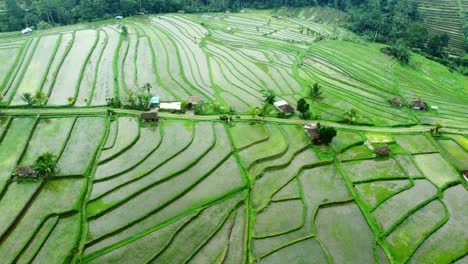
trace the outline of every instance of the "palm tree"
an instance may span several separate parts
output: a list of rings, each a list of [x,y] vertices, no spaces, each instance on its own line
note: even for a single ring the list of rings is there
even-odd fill
[[[70,105],[72,105],[76,102],[76,98],[74,97],[67,97],[67,100]]]
[[[352,108],[344,113],[344,120],[350,124],[355,122],[358,117],[358,109],[356,108]]]
[[[259,116],[260,111],[258,107],[252,106],[249,111],[249,114],[253,117],[251,118],[255,118],[258,114]]]
[[[25,102],[30,106],[34,103],[34,99],[31,93],[27,92],[21,95],[21,99]]]
[[[322,98],[321,96],[323,92],[320,85],[317,82],[312,85],[308,85],[308,91],[307,98],[311,99],[313,101],[319,102]]]
[[[275,96],[276,98],[274,91],[270,89],[262,89],[261,91],[263,95],[264,99],[264,102],[271,104],[273,104],[275,101]]]
[[[439,120],[435,122],[434,126],[433,130],[434,128],[434,134],[437,134],[438,133],[440,129],[444,127],[443,123]]]
[[[33,99],[33,103],[40,106],[41,106],[47,103],[48,98],[42,91],[38,90],[35,94]]]

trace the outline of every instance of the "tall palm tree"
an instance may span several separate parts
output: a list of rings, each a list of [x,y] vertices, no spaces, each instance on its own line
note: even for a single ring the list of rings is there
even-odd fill
[[[273,90],[269,89],[262,89],[261,91],[263,95],[264,99],[264,102],[271,104],[273,104],[275,102],[275,98],[276,96]]]
[[[349,123],[353,123],[357,120],[358,116],[358,109],[356,108],[352,108],[344,113],[344,120]]]

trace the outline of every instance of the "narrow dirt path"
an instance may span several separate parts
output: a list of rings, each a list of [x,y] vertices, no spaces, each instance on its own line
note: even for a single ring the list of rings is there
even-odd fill
[[[372,132],[395,133],[418,132],[427,132],[432,126],[423,125],[419,125],[408,127],[384,127],[366,126],[346,124],[328,121],[318,120],[287,119],[270,117],[262,118],[253,118],[247,115],[243,115],[238,119],[234,119],[235,122],[261,121],[288,124],[303,124],[313,122],[319,122],[323,125],[337,128]],[[94,107],[92,108],[50,108],[14,109],[6,109],[0,110],[0,115],[3,114],[7,116],[33,116],[40,115],[44,116],[91,115],[107,115],[108,107]],[[160,111],[159,116],[164,118],[185,119],[208,121],[219,120],[219,115],[210,115],[206,116],[202,115],[174,114]],[[468,135],[468,130],[455,128],[441,128],[440,132],[461,134]],[[131,115],[139,115],[141,111],[122,109],[112,109],[117,113]]]

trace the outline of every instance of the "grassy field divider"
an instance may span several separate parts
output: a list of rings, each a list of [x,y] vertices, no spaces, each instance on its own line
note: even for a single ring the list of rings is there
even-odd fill
[[[193,83],[189,81],[184,72],[183,63],[180,55],[181,51],[180,51],[176,41],[172,35],[168,33],[163,29],[154,25],[154,26],[158,28],[167,39],[172,43],[175,48],[177,52],[177,59],[179,67],[179,72],[181,77],[184,82],[190,86],[191,90],[195,90],[201,94],[210,102],[212,101],[211,96],[207,96],[204,92],[197,88]],[[192,95],[192,93],[181,85],[181,87],[187,94]],[[156,34],[153,29],[152,30],[154,34]],[[193,70],[192,70],[192,74],[194,75]],[[192,64],[190,67],[192,69]],[[151,46],[153,49],[152,45]],[[167,54],[167,49],[166,52]]]
[[[86,240],[86,236],[85,235],[88,231],[87,215],[86,206],[92,191],[95,174],[97,168],[97,164],[99,157],[103,151],[102,147],[106,140],[109,135],[110,123],[110,118],[108,115],[105,120],[105,126],[104,135],[98,148],[95,157],[91,160],[93,160],[90,172],[87,178],[85,176],[85,180],[82,193],[78,201],[81,202],[80,209],[80,225],[78,233],[79,240],[77,240],[75,247],[75,255],[72,262],[77,264],[77,258],[82,255],[84,248]]]
[[[347,188],[350,192],[359,209],[363,215],[366,220],[366,222],[369,227],[374,235],[375,243],[382,234],[382,233],[374,218],[370,212],[370,208],[366,204],[361,198],[357,192],[357,191],[353,186],[353,184],[348,175],[341,165],[339,159],[335,159],[334,163],[337,169],[342,176],[345,182]]]
[[[439,198],[438,199],[432,200],[428,203],[435,201],[440,201],[444,207],[444,210],[445,216],[442,220],[438,222],[436,226],[435,226],[427,233],[425,237],[421,238],[417,243],[417,245],[413,252],[408,256],[408,258],[405,263],[407,263],[412,257],[420,246],[433,234],[443,226],[449,221],[450,215],[447,207],[443,201]],[[388,244],[387,240],[384,238],[382,238],[381,243],[385,244],[386,245]],[[390,256],[391,254],[393,259],[393,255],[390,251]],[[387,236],[392,233],[388,232]],[[420,209],[419,207],[418,210]]]
[[[302,212],[302,221],[300,225],[289,229],[274,233],[272,233],[265,235],[261,235],[263,236],[253,234],[251,238],[258,239],[264,239],[278,236],[293,232],[301,229],[304,227],[306,219],[306,213],[307,209],[304,202],[302,198],[301,199],[295,198],[288,198],[290,199],[286,199],[279,201],[270,201],[270,205],[275,202],[280,202],[289,201],[300,200],[303,205]],[[257,215],[268,208],[268,206],[259,211],[256,211],[255,214]],[[295,178],[292,179],[295,180]]]
[[[13,67],[11,68],[9,73],[7,74],[7,78],[5,78],[4,82],[1,87],[0,87],[3,94],[4,95],[8,95],[7,94],[11,88],[12,83],[13,84],[16,77],[21,68],[29,49],[33,41],[28,39],[27,44],[23,45],[19,51]]]
[[[203,181],[224,163],[231,155],[229,154],[213,168],[208,172],[201,177],[185,190],[173,197],[169,200],[165,202],[158,207],[152,210],[146,214],[136,219],[131,222],[121,226],[108,233],[101,236],[87,243],[92,245],[121,231],[142,221],[148,217],[152,215],[169,206],[173,202],[178,199],[182,197],[187,193],[191,191],[197,185]],[[242,186],[237,188],[236,188],[225,194],[219,197],[209,200],[205,201],[205,205],[200,207],[204,207],[215,202],[224,197],[234,196],[236,194],[246,189],[248,186]],[[125,200],[131,200],[134,197],[130,197]],[[135,194],[131,196],[138,195]]]
[[[159,126],[160,133],[161,137],[157,145],[145,156],[139,161],[128,168],[122,171],[108,176],[108,178],[115,178],[128,172],[136,168],[142,163],[149,157],[154,154],[155,151],[157,151],[161,144],[162,144],[164,135],[163,132],[164,131],[162,126]]]
[[[232,209],[231,207],[231,211],[226,214],[211,233],[206,237],[206,239],[195,248],[188,257],[188,258],[184,260],[184,263],[188,263],[203,247],[205,245],[212,239],[227,222],[229,218],[233,218],[233,216],[235,213],[236,208],[238,205],[237,203]],[[234,224],[232,220],[231,229]]]
[[[108,44],[109,38],[107,34],[104,30],[99,30],[101,31],[98,31],[99,36],[98,39],[99,40],[101,33],[104,33],[105,38],[102,50],[98,57],[97,66],[94,71],[94,76],[91,88],[91,90],[88,101],[87,102],[87,106],[90,106],[93,98],[95,87],[96,87],[98,72],[100,65],[100,61],[102,60],[103,54]]]
[[[99,161],[99,165],[109,162],[119,156],[123,154],[137,143],[140,138],[141,134],[141,126],[140,122],[137,121],[137,134],[133,140],[125,147],[116,153],[103,160]]]
[[[192,136],[189,142],[183,148],[164,160],[159,164],[151,169],[148,170],[142,173],[140,173],[136,176],[132,178],[134,179],[119,186],[115,188],[119,188],[132,182],[136,181],[141,178],[151,173],[177,156],[182,153],[192,144],[194,139],[195,125],[193,125],[192,128],[191,134]],[[122,174],[118,174],[110,177],[106,177],[95,181],[96,182],[101,182],[109,180],[120,176]],[[135,169],[137,165],[134,165],[128,170]],[[104,195],[110,192],[110,191],[103,194]],[[98,199],[98,197],[97,196],[96,198],[92,200]],[[100,197],[103,195],[99,196]]]
[[[0,134],[0,143],[2,142],[8,131],[8,129],[9,129],[14,118],[12,117],[8,117],[7,121],[6,121],[7,123],[4,128],[2,132]]]
[[[30,42],[29,41],[25,48],[25,45],[21,46],[15,59],[15,61],[13,65],[4,78],[5,78],[3,82],[0,85],[0,92],[2,92],[6,89],[6,92],[8,92],[8,88],[7,90],[6,87],[6,86],[16,69],[17,69],[18,65],[19,64],[23,54],[25,54],[25,50],[27,50],[30,44]]]
[[[41,223],[36,231],[33,235],[32,237],[25,246],[19,253],[14,260],[13,263],[21,263],[21,258],[24,254],[28,254],[30,255],[28,261],[32,262],[48,239],[57,225],[59,220],[59,216],[49,216]],[[45,225],[49,220],[54,221],[50,229],[46,234],[42,241],[40,241],[36,250],[32,252],[31,253],[27,251],[28,247],[31,246],[34,241],[34,240],[38,234]]]
[[[14,81],[13,84],[15,84],[14,87],[10,87],[10,89],[13,89],[8,99],[8,104],[11,104],[11,102],[13,99],[20,85],[23,78],[26,73],[27,69],[28,66],[25,66],[23,70],[23,71],[17,75],[15,79],[18,78],[19,78],[17,82]],[[33,58],[38,46],[40,40],[38,40],[34,39],[36,40],[32,49],[30,52],[29,56],[26,60],[26,62],[23,61],[23,64],[26,63],[26,65],[29,65]],[[23,68],[23,66],[22,64],[20,68]]]
[[[99,31],[95,31],[96,33],[96,38],[90,50],[86,56],[80,71],[77,83],[76,82],[75,87],[74,98],[78,98],[79,93],[79,89],[81,85],[82,79],[83,81],[83,76],[88,63],[93,53],[96,48],[100,38],[100,33]],[[74,102],[72,105],[73,105],[76,103]]]
[[[40,186],[35,190],[33,194],[18,214],[14,219],[10,225],[3,234],[0,234],[0,245],[5,240],[14,229],[15,227],[21,220],[26,214],[28,210],[34,202],[37,197],[38,197],[44,186],[44,182],[42,181],[41,180]],[[0,197],[3,197],[5,191],[3,191],[1,196]]]
[[[125,37],[121,36],[122,40],[126,42],[127,42],[127,44],[125,49],[122,55],[121,64],[119,60],[118,66],[120,69],[118,72],[120,75],[122,79],[121,80],[122,90],[124,90],[127,94],[129,91],[129,90],[127,86],[124,71],[125,73],[125,63],[130,47],[130,43],[131,41],[129,36],[128,35]],[[120,93],[119,91],[118,97],[120,98]]]
[[[158,84],[163,89],[175,98],[178,98],[174,92],[172,92],[172,90],[167,87],[163,87],[163,83],[159,75],[158,76],[157,68],[156,53],[154,49],[154,47],[151,41],[149,36],[147,36],[148,40],[147,38],[148,46],[150,47],[152,59],[152,70]],[[139,55],[135,56],[137,58],[138,56]],[[139,83],[137,82],[136,82],[137,84]]]
[[[75,129],[75,125],[78,118],[79,117],[74,117],[74,120],[72,125],[71,126],[70,130],[68,132],[64,142],[61,148],[59,153],[57,153],[57,156],[56,161],[58,162],[60,159],[70,138],[73,130]]]
[[[70,43],[68,43],[65,51],[63,56],[57,66],[57,68],[53,74],[49,92],[48,93],[47,95],[49,98],[52,93],[58,74],[59,73],[66,58],[70,52],[70,50],[71,50],[75,40],[75,32],[72,32],[72,37]]]
[[[195,213],[198,214],[203,210],[207,208],[230,199],[246,189],[243,187],[235,189],[230,192],[206,202],[205,204],[199,207],[182,213],[166,220],[149,229],[132,236],[113,245],[105,248],[94,253],[90,255],[90,257],[104,254],[135,240],[151,233],[173,223],[182,218],[190,215]],[[132,226],[137,224],[145,219],[150,216],[158,212],[164,207],[168,206],[173,201],[169,201],[167,204],[153,212],[151,212],[137,220],[132,222],[98,238],[89,242],[88,242],[87,246],[91,246],[124,230]],[[174,200],[179,198],[177,196]]]
[[[168,173],[166,177],[156,181],[151,184],[144,187],[137,191],[131,196],[123,200],[119,203],[125,202],[131,199],[132,197],[142,193],[149,189],[162,183],[168,181],[172,178],[177,176],[189,170],[194,166],[201,160],[203,159],[205,155],[213,149],[216,145],[216,135],[217,134],[213,133],[213,140],[209,148],[198,157],[184,167],[178,169],[174,171]],[[91,200],[91,202],[99,199],[107,194],[111,193],[117,189],[125,186],[143,177],[136,178],[135,179],[120,185],[112,190],[110,190]],[[98,217],[110,211],[114,210],[116,205],[110,207],[103,211],[95,215],[91,216],[91,219]],[[215,126],[212,126],[213,131]],[[164,164],[160,164],[159,167]],[[221,165],[220,163],[217,167]],[[227,155],[228,157],[231,155]],[[169,161],[169,159],[165,161]]]
[[[54,49],[46,67],[46,69],[41,81],[39,85],[39,91],[42,91],[47,79],[47,77],[52,65],[57,52],[60,46],[60,44],[62,40],[63,35],[61,34],[59,34],[59,36],[56,42]]]
[[[119,73],[118,69],[119,65],[119,60],[120,50],[122,46],[122,43],[123,37],[120,33],[118,43],[116,49],[114,53],[113,60],[113,76],[114,96],[115,98],[119,98],[120,91],[119,90],[119,86],[118,79]]]
[[[115,120],[110,120],[109,123],[110,121],[109,127],[109,131],[108,135],[106,139],[106,141],[109,140],[110,132],[110,131],[112,128],[112,123],[116,124],[115,125],[115,129],[117,130],[112,142],[110,146],[108,147],[103,146],[102,150],[107,150],[113,148],[115,144],[118,134],[118,118],[115,118]]]

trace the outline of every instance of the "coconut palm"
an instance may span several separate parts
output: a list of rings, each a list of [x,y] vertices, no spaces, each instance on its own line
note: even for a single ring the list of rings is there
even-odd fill
[[[34,101],[34,98],[31,93],[27,92],[21,95],[21,99],[25,102],[30,106],[33,105]]]
[[[356,108],[352,108],[344,113],[344,117],[343,118],[346,122],[350,123],[354,123],[357,120],[358,116],[358,109]]]
[[[311,99],[313,101],[319,102],[322,98],[321,96],[323,92],[320,85],[317,82],[312,85],[308,85],[307,98]]]
[[[40,106],[45,105],[48,99],[48,98],[43,92],[38,90],[35,94],[33,100],[33,104],[39,105]]]
[[[269,104],[273,104],[275,102],[275,98],[276,96],[273,90],[269,89],[262,89],[261,92],[262,93],[264,98],[264,102],[268,103]]]

